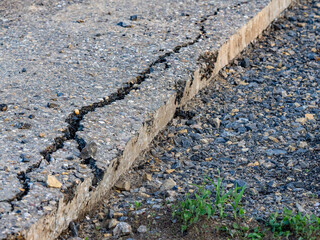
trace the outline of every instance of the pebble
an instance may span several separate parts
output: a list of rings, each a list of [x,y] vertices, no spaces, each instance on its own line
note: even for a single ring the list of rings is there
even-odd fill
[[[108,219],[112,219],[114,216],[114,210],[112,209],[108,209],[107,211],[107,215],[106,213]]]
[[[122,191],[129,191],[130,189],[130,185],[131,185],[129,181],[118,181],[115,185],[116,188]]]
[[[33,126],[29,123],[22,122],[15,124],[15,127],[19,129],[31,129],[32,127]]]
[[[316,57],[315,53],[310,53],[307,55],[310,60],[315,60]]]
[[[48,187],[55,188],[60,188],[62,187],[62,183],[58,181],[58,180],[55,176],[51,175],[49,175],[47,176],[47,180],[46,182]]]
[[[250,62],[248,58],[243,58],[241,62],[240,63],[241,67],[246,68],[250,67]]]
[[[108,225],[109,230],[110,229],[113,229],[115,226],[116,228],[116,226],[119,222],[115,219],[111,219]]]
[[[123,215],[123,213],[121,212],[114,212],[113,215],[113,217],[118,218],[122,217]]]
[[[273,156],[274,155],[278,156],[281,155],[285,155],[287,152],[285,150],[279,149],[269,149],[265,151],[267,152],[265,153],[269,156]]]
[[[158,210],[162,208],[162,205],[156,204],[154,205],[152,205],[152,209],[154,209]]]
[[[302,140],[299,144],[299,148],[306,148],[308,146],[307,142],[303,141]]]
[[[58,109],[59,107],[59,105],[55,103],[48,103],[47,106],[49,108],[53,108]]]
[[[147,231],[147,227],[144,225],[140,225],[138,229],[136,230],[140,233],[146,233]]]
[[[148,210],[145,208],[142,209],[134,211],[134,214],[139,215],[143,214]],[[149,195],[149,197],[150,197],[150,196]]]
[[[113,230],[113,235],[117,237],[120,237],[128,235],[132,232],[132,226],[125,222],[119,222]]]
[[[8,108],[7,104],[0,104],[0,111],[6,111]]]
[[[137,21],[138,20],[138,16],[137,15],[133,15],[131,16],[130,17],[130,21]]]
[[[237,179],[234,183],[235,188],[236,186],[241,188],[246,187],[248,187],[246,182],[240,179],[238,181]]]
[[[160,188],[160,191],[164,191],[172,189],[175,185],[176,187],[176,183],[173,179],[169,178],[163,182]]]
[[[80,113],[81,112],[77,109],[74,110],[75,115],[79,115]]]
[[[220,127],[221,121],[219,118],[214,118],[213,121],[214,124],[217,129],[221,128]]]
[[[152,179],[152,174],[144,173],[143,178],[145,181],[151,181]]]
[[[91,142],[87,144],[82,150],[79,156],[80,158],[85,159],[94,158],[96,154],[97,150],[97,144],[95,142]]]
[[[117,25],[122,27],[125,28],[132,28],[133,26],[124,22],[121,22],[117,23]]]
[[[304,213],[305,213],[305,209],[298,203],[296,203],[296,206],[299,212]]]

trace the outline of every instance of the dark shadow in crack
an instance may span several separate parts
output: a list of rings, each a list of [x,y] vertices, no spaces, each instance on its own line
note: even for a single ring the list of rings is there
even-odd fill
[[[47,148],[40,152],[44,159],[50,164],[51,154],[62,148],[64,146],[64,142],[70,140],[76,140],[78,144],[78,148],[80,153],[87,143],[82,139],[77,137],[77,132],[82,130],[81,122],[86,114],[94,111],[98,108],[101,108],[123,99],[133,90],[138,88],[136,86],[144,82],[152,71],[154,66],[161,63],[166,63],[167,59],[166,58],[180,52],[181,49],[195,44],[201,39],[206,39],[206,33],[204,23],[210,16],[216,16],[220,10],[218,7],[211,15],[207,15],[201,18],[201,20],[195,24],[200,24],[198,36],[193,40],[177,46],[172,50],[167,52],[160,56],[135,78],[126,83],[115,92],[111,94],[103,100],[80,108],[78,113],[71,113],[66,120],[68,127],[63,131],[64,135],[61,137],[56,137],[53,144],[47,147]],[[97,167],[95,163],[96,162],[93,158],[82,162],[91,168],[94,175],[92,185],[95,186],[101,181],[104,173],[104,170]],[[20,200],[29,193],[29,180],[27,177],[27,173],[30,172],[39,167],[40,163],[30,167],[26,173],[22,172],[19,174],[19,178],[24,187],[25,191],[14,198]],[[181,86],[182,83],[179,83],[176,88],[177,96],[183,94],[185,86]]]

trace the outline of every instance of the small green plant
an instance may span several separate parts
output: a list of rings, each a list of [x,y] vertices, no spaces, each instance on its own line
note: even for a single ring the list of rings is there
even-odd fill
[[[135,210],[138,210],[141,206],[141,202],[136,201],[134,202]]]
[[[243,187],[238,187],[237,184],[233,191],[231,196],[232,198],[232,203],[231,203],[233,210],[234,218],[237,219],[237,214],[239,211],[239,215],[242,216],[244,215],[244,211],[243,208],[239,208],[239,204],[241,199],[243,195],[245,190],[245,186]]]
[[[272,214],[271,214],[267,223],[267,226],[270,227],[272,232],[273,232],[275,238],[276,237],[281,237],[279,236],[288,237],[290,234],[290,232],[286,230],[287,224],[288,223],[279,220],[279,213],[277,212]]]
[[[190,198],[190,194],[186,194],[185,199],[184,201],[180,202],[173,212],[172,215],[173,219],[174,218],[176,214],[182,222],[181,227],[181,231],[184,232],[187,228],[189,226],[194,223],[198,221],[200,217],[206,214],[208,215],[208,218],[214,214],[214,210],[212,209],[212,205],[210,199],[211,191],[205,189],[205,183],[203,182],[202,186],[194,185],[198,187],[198,193],[195,193],[195,199]]]
[[[228,226],[224,225],[220,226],[218,230],[221,231],[225,232],[233,238],[237,238],[251,240],[258,240],[263,239],[263,238],[265,235],[263,231],[261,231],[259,227],[256,227],[252,229],[250,229],[248,225],[244,224],[246,225],[241,226],[241,223],[239,223],[233,222],[232,225]]]
[[[150,212],[149,214],[151,218],[154,218],[156,216],[155,212]]]
[[[224,210],[226,202],[231,202],[234,209],[234,216],[237,217],[238,210],[241,217],[244,213],[243,208],[239,208],[239,203],[243,195],[245,189],[236,187],[234,191],[232,189],[227,192],[225,192],[222,186],[222,182],[223,180],[220,176],[220,171],[218,170],[219,175],[216,183],[208,177],[206,177],[213,186],[215,191],[215,197],[216,198],[212,199],[212,192],[206,188],[206,184],[204,180],[202,185],[191,184],[197,188],[193,196],[191,198],[190,194],[186,194],[185,199],[176,206],[174,208],[172,215],[173,219],[177,215],[182,222],[181,227],[181,231],[183,232],[192,224],[198,221],[200,217],[205,215],[209,218],[214,215],[218,211],[219,215],[221,218],[225,217]]]
[[[220,175],[220,170],[218,170],[218,175],[217,184],[215,184],[213,180],[208,177],[207,177],[208,179],[214,187],[215,189],[216,194],[215,197],[215,207],[214,212],[217,208],[219,210],[219,214],[222,219],[224,216],[224,215],[223,211],[225,206],[224,206],[232,192],[232,189],[230,190],[226,193],[224,193],[222,185],[222,179]]]
[[[316,195],[313,193],[311,193],[310,197],[314,199],[316,198]]]
[[[277,211],[275,214],[271,214],[267,223],[267,225],[273,233],[274,237],[284,237],[288,238],[290,236],[294,236],[298,239],[301,240],[305,239],[312,240],[320,239],[320,218],[313,215],[310,216],[308,215],[303,216],[300,212],[298,214],[294,215],[291,210],[285,208],[282,214],[279,214]]]
[[[245,234],[245,239],[252,240],[258,240],[263,239],[264,235],[265,236],[263,232],[262,233],[259,227],[257,227],[253,229],[253,231],[246,233]],[[248,228],[247,232],[249,230]]]

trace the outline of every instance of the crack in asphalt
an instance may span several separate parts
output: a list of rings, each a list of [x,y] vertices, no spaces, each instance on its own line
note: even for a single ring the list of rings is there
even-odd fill
[[[204,23],[209,19],[207,18],[217,15],[222,9],[216,8],[212,14],[201,17],[199,22],[195,22],[195,25],[200,24],[199,30],[200,32],[196,38],[191,41],[185,43],[177,46],[172,50],[167,52],[160,56],[154,61],[142,72],[134,79],[129,81],[116,91],[111,94],[103,100],[80,108],[78,114],[72,113],[67,117],[66,122],[68,123],[68,127],[63,131],[64,135],[61,137],[56,137],[53,144],[49,146],[40,153],[46,161],[50,164],[52,154],[63,147],[65,142],[69,140],[75,140],[78,144],[78,148],[80,152],[86,145],[85,141],[77,136],[77,132],[81,130],[81,122],[85,115],[96,110],[97,108],[101,108],[123,99],[133,90],[137,89],[136,85],[139,85],[149,78],[149,74],[152,72],[152,68],[158,64],[167,62],[167,58],[174,54],[179,53],[181,49],[193,45],[203,39],[208,38],[206,34]],[[20,201],[28,194],[30,189],[29,184],[30,180],[27,176],[27,173],[31,172],[35,169],[37,169],[43,160],[31,166],[24,172],[20,172],[17,174],[20,181],[23,186],[24,191],[16,195],[13,199],[4,201],[11,204],[12,210],[14,210],[14,206],[13,201],[16,200]],[[93,157],[82,161],[82,163],[87,165],[91,168],[94,175],[92,182],[92,186],[96,186],[102,179],[105,170],[96,167],[96,161]],[[177,95],[177,99],[179,102],[179,95],[183,95],[184,87],[186,86],[181,86],[180,82],[175,85]]]

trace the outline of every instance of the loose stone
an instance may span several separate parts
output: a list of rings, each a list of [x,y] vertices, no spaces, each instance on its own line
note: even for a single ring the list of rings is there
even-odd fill
[[[56,177],[52,175],[48,175],[47,177],[47,181],[46,182],[48,187],[57,188],[61,188],[62,184],[62,183],[59,182]]]
[[[33,126],[29,123],[19,122],[21,123],[17,123],[15,126],[19,129],[29,129]]]
[[[132,232],[132,228],[128,223],[124,222],[119,222],[116,226],[113,231],[113,235],[117,237],[119,237],[123,236],[128,235]]]
[[[116,228],[116,226],[119,222],[115,219],[111,219],[108,225],[109,230],[110,229],[113,229],[115,226]]]
[[[176,186],[176,182],[170,178],[166,180],[165,180],[160,188],[160,191],[170,190],[171,189],[175,186]]]
[[[79,156],[80,158],[85,159],[94,158],[96,154],[97,150],[97,144],[95,142],[91,142],[87,144],[82,150]]]
[[[138,229],[136,230],[140,233],[146,233],[147,231],[147,227],[144,225],[140,225]]]
[[[8,107],[7,108],[7,104],[0,104],[0,111],[6,111]]]
[[[118,181],[115,185],[116,188],[122,191],[129,191],[130,189],[130,182],[126,181]]]
[[[77,109],[75,109],[74,112],[77,116],[78,115],[80,114],[80,111]]]
[[[143,179],[146,181],[151,181],[152,179],[152,174],[145,173],[143,176]]]

